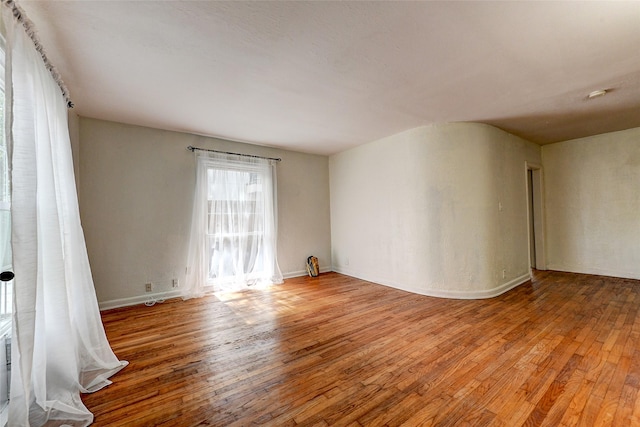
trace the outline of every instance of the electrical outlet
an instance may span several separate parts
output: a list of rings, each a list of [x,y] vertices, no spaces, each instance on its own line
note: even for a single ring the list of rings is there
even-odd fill
[[[503,269],[502,272],[502,277],[503,279],[506,278],[506,270]]]
[[[145,291],[148,292],[152,292],[153,288],[153,286],[151,282],[145,284]]]
[[[172,287],[174,288],[178,288],[179,286],[179,280],[174,278],[173,280],[172,278]]]

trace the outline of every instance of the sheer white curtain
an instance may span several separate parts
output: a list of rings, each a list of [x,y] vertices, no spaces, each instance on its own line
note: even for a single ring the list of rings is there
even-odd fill
[[[196,183],[192,221],[188,269],[184,294],[185,298],[201,296],[208,290],[222,290],[254,285],[282,283],[282,276],[277,261],[277,217],[275,161],[270,160],[196,150]]]
[[[71,425],[84,426],[92,423],[93,417],[82,402],[78,393],[95,391],[109,384],[108,377],[126,366],[126,362],[119,361],[110,348],[101,321],[79,216],[68,129],[66,104],[60,90],[21,24],[15,21],[10,8],[3,0],[2,15],[7,38],[6,79],[5,84],[12,121],[11,133],[8,142],[12,149],[12,242],[15,283],[11,386],[9,409],[9,426]]]

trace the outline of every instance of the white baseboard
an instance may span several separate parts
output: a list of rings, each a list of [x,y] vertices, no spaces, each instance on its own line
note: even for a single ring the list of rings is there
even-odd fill
[[[640,273],[636,272],[617,270],[613,270],[589,267],[570,265],[547,263],[547,269],[549,270],[582,274],[596,275],[620,278],[625,278],[639,280],[640,278]]]
[[[99,308],[101,311],[110,309],[123,307],[140,304],[144,303],[151,300],[164,300],[181,296],[180,290],[172,290],[172,291],[153,293],[146,293],[146,294],[133,297],[109,300],[99,302]],[[288,272],[283,274],[283,278],[286,279],[308,275],[307,270],[300,270],[298,271]],[[320,267],[320,272],[323,273],[333,271],[330,266]]]
[[[140,304],[153,300],[164,300],[181,296],[180,290],[174,290],[172,291],[153,293],[147,293],[143,295],[132,297],[99,302],[99,308],[101,311],[110,309],[123,307]]]
[[[283,278],[286,279],[297,277],[305,276],[309,273],[305,270],[299,270],[297,271],[283,273]],[[329,272],[334,271],[331,266],[320,266],[319,269],[320,273],[325,273]]]
[[[530,280],[532,275],[528,274],[525,274],[507,282],[502,284],[492,289],[480,291],[437,291],[438,295],[433,295],[433,296],[446,298],[459,299],[486,299],[496,297]]]
[[[283,274],[283,278],[286,279],[303,276],[308,274],[307,273],[306,270],[301,270],[292,272],[284,273]]]
[[[441,298],[458,299],[483,299],[492,298],[502,294],[528,281],[532,277],[528,273],[520,276],[510,281],[491,289],[479,291],[466,291],[429,289],[429,290],[415,288],[407,285],[389,280],[380,280],[376,278],[366,277],[347,269],[338,267],[333,270],[338,273],[343,274],[371,282],[422,295]]]

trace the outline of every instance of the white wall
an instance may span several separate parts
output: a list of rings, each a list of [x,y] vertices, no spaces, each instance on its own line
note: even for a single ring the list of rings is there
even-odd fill
[[[542,153],[546,183],[547,259],[549,269],[640,279],[640,128],[627,130],[542,146]]]
[[[453,123],[417,128],[355,148],[330,157],[330,178],[332,245],[332,263],[334,270],[357,277],[427,295],[469,298],[496,295],[527,280],[529,276],[526,182],[525,161],[540,163],[540,147],[487,125],[468,123]]]
[[[171,292],[171,279],[176,278],[183,282],[186,263],[195,170],[193,154],[185,149],[188,145],[282,158],[278,165],[279,263],[284,276],[305,274],[305,258],[312,254],[318,257],[322,270],[330,269],[330,231],[328,158],[186,134],[85,118],[80,118],[80,211],[98,299],[102,308],[140,302],[145,300],[144,283],[152,281],[157,293]]]

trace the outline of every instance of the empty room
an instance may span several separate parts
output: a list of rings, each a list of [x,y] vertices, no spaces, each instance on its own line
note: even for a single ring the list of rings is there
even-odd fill
[[[640,425],[640,2],[274,1],[86,1],[2,0],[0,29],[1,91],[0,261],[0,426],[549,426]]]

